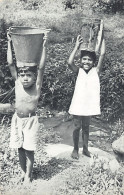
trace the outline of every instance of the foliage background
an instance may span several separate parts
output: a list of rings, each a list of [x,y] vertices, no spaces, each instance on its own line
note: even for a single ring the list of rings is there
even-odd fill
[[[49,105],[53,109],[62,110],[67,111],[71,102],[76,76],[68,69],[67,62],[68,58],[74,46],[76,38],[80,31],[82,23],[84,17],[92,18],[93,17],[99,18],[104,20],[104,34],[106,42],[106,53],[101,76],[101,103],[102,115],[101,117],[110,122],[114,121],[118,119],[123,119],[124,107],[124,64],[124,59],[123,55],[124,47],[124,37],[123,33],[124,27],[123,5],[121,9],[117,8],[115,13],[112,8],[118,1],[106,1],[82,0],[71,1],[53,0],[55,1],[49,0],[0,0],[0,5],[1,9],[0,16],[0,77],[1,83],[0,92],[2,94],[10,89],[14,86],[7,64],[6,56],[7,50],[7,45],[6,34],[8,27],[13,25],[24,26],[35,26],[41,28],[50,28],[51,30],[49,38],[49,42],[47,52],[47,61],[39,107]],[[13,101],[14,96],[5,99],[6,102]],[[76,57],[76,63],[79,64],[79,52]],[[69,1],[72,9],[68,8],[68,3]],[[3,96],[1,95],[1,101],[3,100]],[[16,63],[15,56],[14,58],[14,63]]]

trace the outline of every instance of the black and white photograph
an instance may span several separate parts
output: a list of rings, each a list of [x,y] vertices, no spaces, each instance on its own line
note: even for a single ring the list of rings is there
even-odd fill
[[[0,195],[124,195],[124,0],[0,0]]]

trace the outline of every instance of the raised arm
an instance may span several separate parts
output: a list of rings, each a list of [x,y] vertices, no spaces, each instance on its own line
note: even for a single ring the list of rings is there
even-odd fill
[[[47,32],[44,36],[43,48],[42,51],[40,63],[38,69],[37,82],[36,83],[40,90],[41,86],[42,88],[43,76],[45,67],[46,57],[46,52],[47,38]]]
[[[103,39],[101,46],[100,56],[99,59],[97,67],[97,71],[99,75],[100,74],[102,66],[102,64],[105,54],[105,40]]]
[[[7,34],[8,42],[7,56],[7,60],[10,71],[13,78],[15,81],[17,78],[17,73],[15,65],[13,63],[12,50],[12,41],[10,36],[8,32]]]
[[[83,41],[83,40],[80,35],[78,35],[75,46],[68,60],[68,65],[71,70],[76,73],[78,73],[79,68],[75,65],[74,61],[75,55],[80,46]]]

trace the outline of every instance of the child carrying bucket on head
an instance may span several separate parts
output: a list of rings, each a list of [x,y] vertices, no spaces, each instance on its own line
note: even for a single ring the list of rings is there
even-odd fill
[[[12,76],[15,81],[15,112],[12,118],[11,126],[10,147],[13,148],[18,148],[19,158],[20,165],[22,170],[22,176],[20,180],[20,181],[31,182],[31,176],[33,168],[34,158],[34,151],[36,150],[37,140],[37,136],[39,127],[38,116],[37,117],[36,112],[39,96],[40,98],[40,93],[43,79],[43,75],[45,66],[46,55],[46,51],[47,33],[44,37],[43,47],[39,67],[38,65],[34,66],[28,66],[16,67],[13,63],[12,55],[11,38],[9,34],[10,33],[7,34],[8,40],[7,59],[10,70]]]
[[[101,69],[102,63],[105,53],[105,41],[104,39],[102,40],[101,49],[99,60],[97,65],[95,68],[94,64],[96,60],[96,56],[95,52],[88,50],[81,50],[80,61],[80,67],[77,67],[74,62],[74,58],[76,53],[83,41],[82,36],[78,35],[75,46],[69,58],[68,63],[71,70],[77,74],[77,78],[75,86],[75,88],[73,96],[69,110],[69,113],[74,116],[73,117],[75,128],[73,132],[73,138],[74,148],[71,155],[73,159],[78,159],[79,157],[78,150],[79,152],[79,145],[78,147],[80,129],[82,128],[83,151],[83,154],[89,157],[90,157],[90,153],[88,150],[89,130],[90,120],[91,116],[100,114],[100,87],[99,76]]]

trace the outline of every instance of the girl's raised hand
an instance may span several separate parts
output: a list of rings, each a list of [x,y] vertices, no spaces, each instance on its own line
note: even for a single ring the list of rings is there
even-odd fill
[[[105,48],[106,50],[105,43],[105,39],[103,39],[102,42],[101,46],[100,55],[105,55]]]
[[[83,43],[83,39],[80,34],[79,36],[78,34],[77,38],[75,47],[76,45],[77,49],[79,49],[81,44]]]

